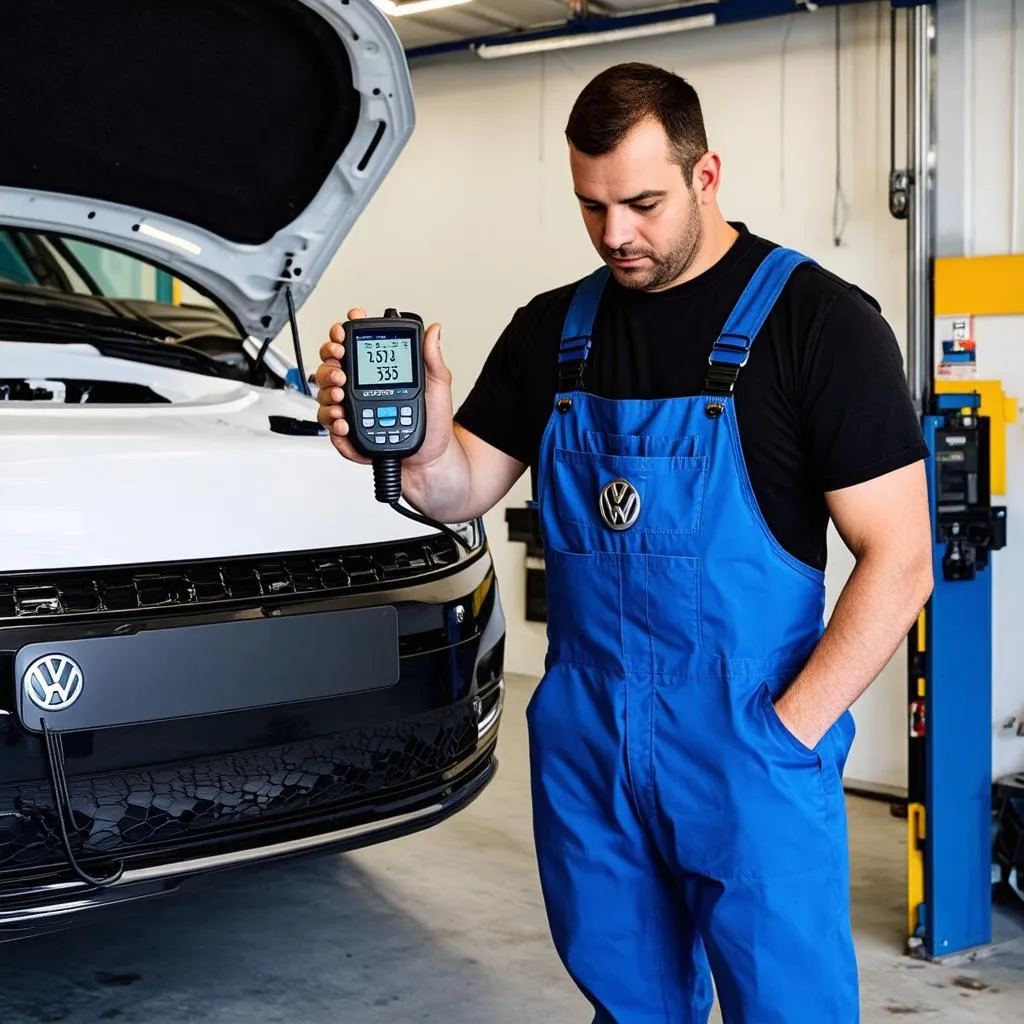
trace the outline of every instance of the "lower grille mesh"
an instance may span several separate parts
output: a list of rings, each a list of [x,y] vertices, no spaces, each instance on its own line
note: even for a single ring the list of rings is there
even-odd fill
[[[69,779],[76,827],[71,836],[73,850],[86,856],[104,853],[122,856],[209,837],[222,829],[271,824],[305,813],[322,813],[429,778],[467,756],[475,746],[477,722],[470,703],[464,703],[427,715],[296,743],[171,766]],[[44,783],[0,786],[0,871],[65,864],[49,787]]]

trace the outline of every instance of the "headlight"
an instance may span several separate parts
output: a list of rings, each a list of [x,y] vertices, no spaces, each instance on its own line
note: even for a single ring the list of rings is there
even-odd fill
[[[483,520],[478,518],[464,523],[452,524],[451,528],[462,537],[469,547],[470,551],[476,551],[484,545],[486,539]]]

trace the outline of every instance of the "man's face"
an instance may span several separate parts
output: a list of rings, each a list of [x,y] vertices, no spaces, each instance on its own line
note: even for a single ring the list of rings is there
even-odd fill
[[[598,158],[585,155],[570,146],[570,162],[575,190],[592,243],[623,287],[656,292],[672,285],[686,272],[699,250],[703,235],[700,206],[695,192],[669,146],[663,127],[657,121],[649,120],[638,125],[614,151]]]

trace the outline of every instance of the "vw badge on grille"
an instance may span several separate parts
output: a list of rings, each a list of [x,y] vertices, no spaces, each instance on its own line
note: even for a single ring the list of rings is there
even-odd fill
[[[51,712],[63,710],[75,703],[83,691],[84,679],[81,667],[72,659],[62,654],[49,654],[31,663],[23,675],[23,687],[28,698],[40,709]]]
[[[601,518],[607,527],[616,531],[625,531],[635,524],[639,516],[641,508],[640,495],[634,486],[622,478],[611,481],[602,489],[600,496],[599,507]]]

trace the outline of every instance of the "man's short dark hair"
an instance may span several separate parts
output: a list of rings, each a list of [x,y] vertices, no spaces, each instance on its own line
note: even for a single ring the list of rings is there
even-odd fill
[[[688,182],[698,161],[709,150],[699,98],[694,88],[678,75],[655,66],[639,63],[624,63],[609,68],[593,79],[580,94],[570,114],[566,130],[567,139],[579,151],[590,156],[602,156],[614,150],[631,130],[649,117],[660,122]]]

